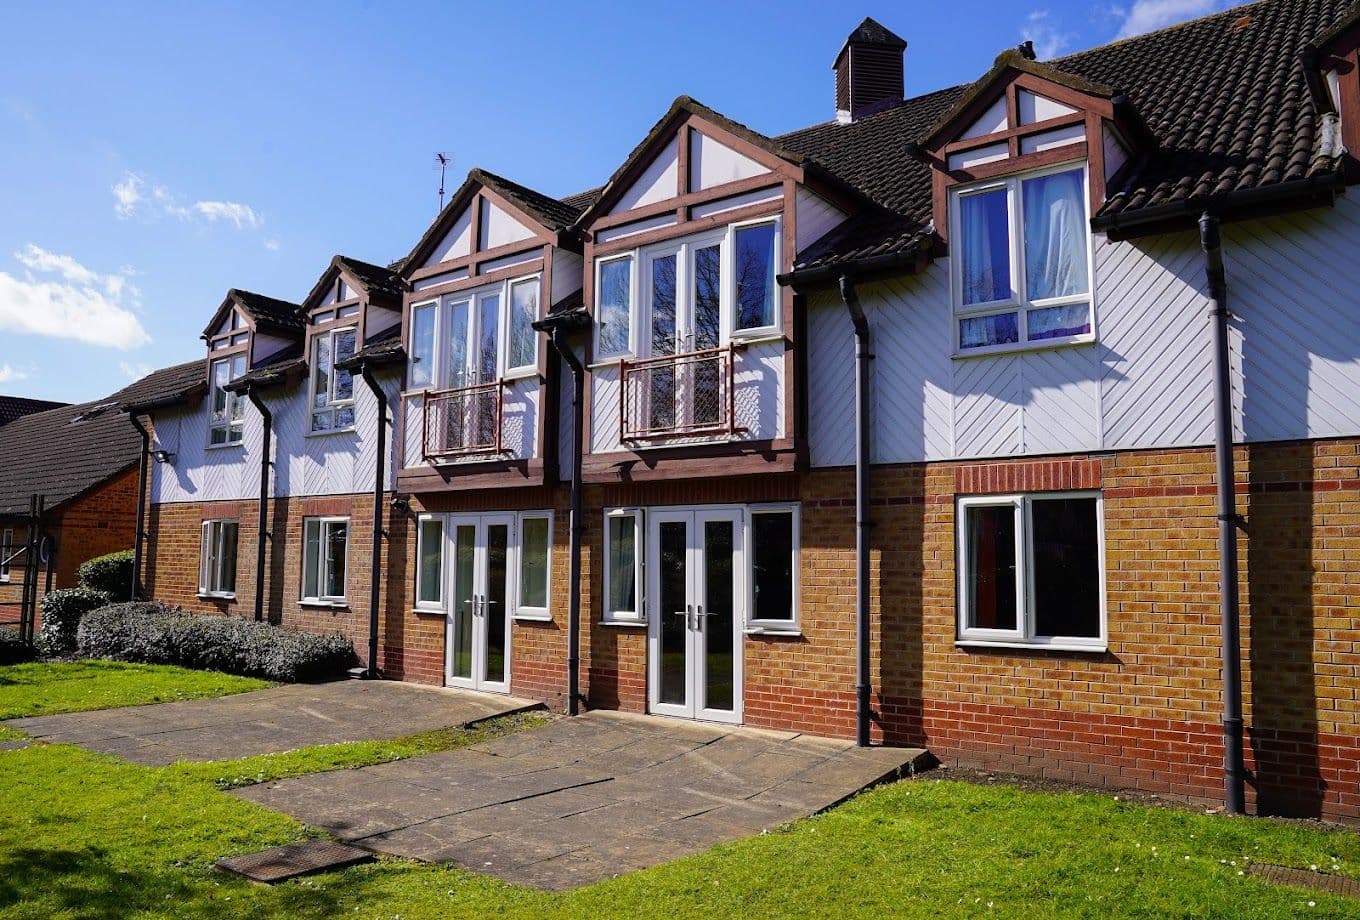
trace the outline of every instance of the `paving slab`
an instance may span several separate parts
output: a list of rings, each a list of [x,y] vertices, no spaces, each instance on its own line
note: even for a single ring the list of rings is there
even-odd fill
[[[8,720],[4,724],[47,742],[74,744],[141,764],[163,765],[179,761],[210,761],[286,751],[309,746],[393,738],[440,728],[463,726],[477,721],[538,707],[535,703],[501,695],[420,686],[401,682],[344,680],[329,683],[288,685],[218,698]]]
[[[930,756],[917,748],[864,749],[789,732],[778,733],[597,711],[467,748],[351,771],[298,777],[236,789],[232,793],[325,829],[349,844],[388,854],[454,865],[547,890],[565,890],[675,859],[821,811],[878,782],[925,768]]]

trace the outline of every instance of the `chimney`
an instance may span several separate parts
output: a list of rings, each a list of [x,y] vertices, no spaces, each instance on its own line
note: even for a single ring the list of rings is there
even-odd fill
[[[835,60],[837,120],[843,123],[853,122],[902,101],[904,97],[904,53],[908,43],[871,18],[865,18],[846,40]]]

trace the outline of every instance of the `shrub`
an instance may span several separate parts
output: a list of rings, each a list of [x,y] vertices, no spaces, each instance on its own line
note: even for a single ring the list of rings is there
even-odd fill
[[[39,639],[39,646],[43,653],[50,656],[63,655],[75,651],[77,630],[82,617],[90,611],[108,605],[112,599],[103,592],[83,587],[56,590],[47,594],[41,599],[42,623]]]
[[[115,602],[131,600],[134,555],[132,550],[124,550],[93,558],[80,565],[77,575],[80,586],[105,593]]]
[[[7,627],[0,627],[0,665],[14,664],[30,660],[35,656],[35,650],[31,645],[21,640],[18,631]]]
[[[116,604],[93,611],[82,620],[78,632],[78,644],[81,655],[117,660],[186,666],[286,682],[310,681],[338,676],[356,660],[351,641],[340,635],[319,636],[232,617],[191,615],[178,608],[145,602]]]

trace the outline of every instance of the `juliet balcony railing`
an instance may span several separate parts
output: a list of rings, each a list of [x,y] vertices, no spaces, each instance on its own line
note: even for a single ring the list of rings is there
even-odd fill
[[[735,358],[739,344],[678,354],[620,361],[620,442],[631,443],[691,438],[701,439],[736,435],[743,430],[736,425],[735,400]]]
[[[423,453],[426,460],[448,459],[478,454],[497,455],[502,453],[502,422],[504,410],[504,381],[497,381],[426,393],[424,407]]]

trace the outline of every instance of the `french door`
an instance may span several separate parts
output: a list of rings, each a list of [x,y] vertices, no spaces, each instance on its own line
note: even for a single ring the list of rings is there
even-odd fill
[[[643,281],[649,319],[647,353],[653,358],[708,352],[721,345],[722,236],[687,241],[681,245],[650,250],[646,259],[646,270]],[[719,417],[720,359],[714,356],[685,358],[669,364],[654,363],[650,368],[648,402],[650,410],[649,424],[653,429],[682,428],[715,424]]]
[[[654,511],[648,514],[649,694],[651,713],[718,722],[740,722],[742,707],[742,672],[740,630],[743,589],[742,512],[735,510]]]
[[[447,522],[445,551],[449,560],[446,653],[446,681],[449,685],[496,692],[510,692],[510,552],[516,517],[511,514],[451,515]]]

